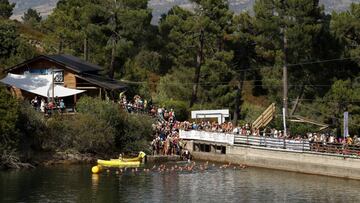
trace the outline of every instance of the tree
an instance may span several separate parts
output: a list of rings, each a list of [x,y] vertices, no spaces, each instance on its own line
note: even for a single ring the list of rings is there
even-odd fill
[[[175,6],[165,15],[161,19],[159,25],[159,32],[161,37],[162,43],[160,53],[163,57],[165,67],[163,71],[166,74],[171,68],[176,67],[184,66],[189,68],[194,66],[194,57],[196,54],[196,49],[195,49],[193,36],[189,33],[188,35],[184,35],[187,31],[184,26],[186,21],[194,14],[189,11],[185,10],[177,6]]]
[[[234,103],[234,112],[233,121],[236,125],[240,116],[242,100],[242,94],[244,83],[245,78],[249,77],[250,68],[251,68],[254,61],[256,61],[257,55],[255,51],[255,37],[254,19],[249,13],[245,12],[238,15],[234,16],[232,25],[231,30],[231,34],[227,35],[228,41],[226,44],[229,49],[234,51],[234,55],[233,62],[235,64],[232,68],[234,72],[235,76],[234,80],[236,81],[235,83],[236,95]]]
[[[18,27],[13,21],[7,20],[0,20],[0,45],[1,43],[0,50],[0,69],[15,65],[23,61],[24,60],[32,58],[36,53],[36,49],[32,45],[28,43],[28,40],[26,40],[20,36]]]
[[[10,3],[9,0],[0,0],[0,18],[8,19],[12,16],[13,12],[13,10],[16,4],[14,3]]]
[[[7,20],[1,20],[0,18],[0,45],[1,43],[0,50],[0,60],[2,63],[12,55],[16,53],[16,50],[20,43],[18,38],[19,36],[16,25],[12,22]]]
[[[213,43],[213,47],[209,48],[215,50],[215,52],[223,52],[223,47],[224,41],[223,39],[224,35],[227,31],[227,29],[231,23],[232,13],[229,9],[228,1],[224,0],[215,1],[209,0],[192,0],[199,6],[196,10],[196,15],[194,19],[193,19],[196,23],[194,27],[197,33],[198,37],[198,48],[196,60],[196,65],[194,77],[192,93],[192,97],[190,101],[190,107],[193,106],[197,99],[197,95],[201,72],[201,68],[205,61],[205,43]],[[204,35],[208,35],[207,37]]]
[[[343,118],[343,112],[348,111],[350,115],[349,127],[350,125],[351,134],[355,134],[359,133],[360,129],[360,118],[359,116],[360,106],[358,102],[360,98],[360,90],[359,81],[353,80],[347,79],[349,80],[339,80],[335,81],[331,88],[324,97],[317,100],[317,105],[314,109],[318,109],[320,113],[324,116],[324,121],[331,125],[333,127],[337,129],[336,134],[341,137],[342,122]]]
[[[118,71],[118,73],[123,74],[125,70],[116,70],[116,67],[123,66],[128,58],[134,57],[139,50],[143,47],[146,46],[149,29],[152,16],[151,14],[151,10],[147,8],[148,0],[108,0],[102,2],[103,6],[110,14],[107,19],[107,36],[108,38],[107,47],[110,51],[110,62],[108,65],[108,74],[110,78],[114,78],[115,72]],[[127,49],[128,53],[124,48]]]
[[[49,49],[53,52],[63,53],[64,52],[75,55],[82,56],[85,60],[91,58],[93,62],[102,65],[103,57],[99,56],[102,51],[102,47],[107,43],[104,39],[104,35],[102,32],[102,28],[105,24],[106,18],[106,14],[100,4],[100,1],[96,0],[89,1],[83,0],[75,0],[71,1],[67,0],[60,0],[58,3],[52,14],[43,22],[43,29],[48,35],[48,45],[50,45]],[[90,54],[93,57],[89,57]]]
[[[349,57],[360,57],[360,33],[359,35],[360,29],[360,4],[353,3],[348,11],[337,13],[334,12],[332,15],[333,17],[331,23],[331,28],[337,38],[344,47],[344,56]],[[353,60],[360,64],[360,60],[358,58]]]
[[[227,1],[207,1],[193,1],[197,5],[194,12],[186,11],[178,7],[171,9],[167,15],[163,16],[160,22],[159,29],[164,41],[164,50],[160,52],[165,54],[166,61],[171,67],[171,69],[180,68],[189,68],[193,74],[192,83],[191,96],[189,106],[191,107],[198,103],[201,107],[201,104],[209,102],[223,107],[227,107],[232,93],[228,91],[229,87],[226,83],[230,81],[232,77],[230,73],[230,65],[233,55],[231,51],[225,49],[225,36],[231,23],[232,14],[228,7]],[[189,84],[180,84],[184,86]]]
[[[325,15],[323,7],[319,7],[319,0],[294,0],[290,1],[276,0],[271,1],[263,0],[258,0],[254,6],[255,16],[255,25],[257,34],[256,39],[256,49],[257,53],[262,59],[264,68],[261,71],[264,85],[269,90],[269,94],[273,96],[273,100],[280,102],[281,98],[279,91],[282,85],[281,80],[281,69],[285,64],[301,64],[296,66],[294,65],[289,70],[288,81],[296,81],[296,84],[290,84],[289,91],[289,98],[293,97],[301,98],[308,84],[323,82],[329,83],[332,77],[324,76],[328,71],[326,69],[328,64],[314,63],[309,65],[305,62],[323,60],[334,57],[333,50],[338,47],[325,48],[327,44],[331,44],[332,41],[329,32],[329,18]]]
[[[149,37],[150,33],[151,10],[147,9],[147,0],[107,0],[103,1],[99,0],[60,0],[54,11],[44,23],[45,30],[49,33],[49,37],[48,41],[57,41],[58,47],[51,47],[51,49],[60,53],[65,52],[71,54],[83,56],[85,60],[89,60],[100,65],[105,67],[105,71],[112,79],[116,73],[122,76],[125,72],[124,68],[120,69],[127,61],[135,56],[152,41]]]
[[[26,23],[33,25],[40,23],[40,22],[42,19],[42,18],[39,12],[38,13],[35,9],[29,8],[26,13],[25,12],[22,18],[23,22]]]

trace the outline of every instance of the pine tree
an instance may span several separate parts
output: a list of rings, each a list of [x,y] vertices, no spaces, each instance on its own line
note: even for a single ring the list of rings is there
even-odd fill
[[[303,62],[316,61],[328,58],[331,50],[323,50],[324,43],[330,43],[324,41],[324,36],[328,36],[328,26],[329,22],[323,8],[319,6],[319,0],[294,0],[290,1],[278,0],[258,0],[254,6],[255,16],[255,25],[257,34],[256,39],[256,51],[262,58],[264,62],[263,65],[271,68],[265,68],[262,70],[263,80],[269,91],[270,95],[275,95],[271,98],[279,102],[281,101],[280,91],[282,73],[281,68],[285,63],[290,64],[300,64]],[[292,66],[289,70],[288,80],[292,83],[296,81],[295,85],[290,84],[289,93],[290,97],[301,97],[304,91],[305,84],[310,84],[321,80],[315,77],[320,72],[324,71],[322,64],[303,64],[305,65]]]
[[[38,13],[35,9],[29,8],[22,18],[23,21],[26,22],[30,21],[31,20],[36,20],[34,21],[39,22],[43,19],[42,18],[39,12]]]
[[[180,84],[182,89],[190,84],[191,88],[182,95],[181,98],[189,98],[190,102],[189,106],[197,106],[204,109],[204,103],[214,106],[228,107],[233,97],[233,93],[230,89],[227,83],[231,81],[232,77],[230,65],[234,54],[229,50],[227,50],[225,44],[226,40],[226,36],[230,29],[233,14],[228,7],[227,1],[196,1],[197,6],[193,12],[187,11],[177,7],[170,10],[169,13],[162,18],[159,25],[160,32],[165,44],[165,50],[161,52],[165,54],[168,63],[174,72],[169,74],[178,74],[180,73],[174,69],[181,69],[188,68],[190,71],[183,71],[184,74],[191,75],[192,79],[186,84]],[[161,86],[161,89],[166,93],[171,93]],[[168,99],[177,96],[167,94]],[[168,74],[168,79],[173,77]],[[163,94],[162,98],[166,98]]]
[[[338,40],[344,45],[344,55],[348,57],[353,57],[355,58],[360,56],[360,33],[359,35],[360,29],[360,4],[353,3],[350,7],[349,11],[346,11],[338,13],[333,12],[332,16],[333,16],[331,23],[331,27]],[[354,59],[356,61],[360,64],[360,60]]]
[[[12,16],[14,7],[15,7],[15,3],[10,3],[9,0],[0,0],[0,18],[8,19]]]

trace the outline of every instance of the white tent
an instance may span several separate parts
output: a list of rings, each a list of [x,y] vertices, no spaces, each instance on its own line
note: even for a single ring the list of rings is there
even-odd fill
[[[0,82],[4,83],[8,85],[13,86],[20,89],[45,97],[52,97],[52,75],[39,75],[27,74],[21,75],[13,74],[9,73],[4,79],[0,80]],[[54,88],[54,97],[65,97],[74,95],[79,94],[85,91],[86,90],[79,90],[67,88],[60,85],[55,85]]]

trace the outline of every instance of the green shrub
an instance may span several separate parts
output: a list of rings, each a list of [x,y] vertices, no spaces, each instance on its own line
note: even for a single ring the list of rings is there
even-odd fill
[[[123,151],[128,153],[131,152],[136,152],[147,149],[150,141],[152,140],[152,126],[150,126],[154,123],[154,119],[148,116],[133,114],[135,115],[128,115],[126,121],[126,127],[124,128],[124,132],[121,136],[117,137],[117,147]]]
[[[73,146],[73,129],[71,129],[70,124],[74,119],[70,117],[64,118],[58,116],[54,116],[54,117],[49,118],[46,122],[47,133],[43,140],[42,145],[43,143],[42,147],[47,150],[51,150],[54,151],[59,150],[63,150],[67,148],[72,148]]]
[[[95,118],[99,121],[102,121],[110,127],[113,128],[113,132],[114,136],[111,140],[113,141],[116,150],[122,152],[136,152],[144,149],[148,143],[151,138],[151,125],[153,122],[153,118],[143,115],[136,115],[128,114],[121,110],[118,104],[111,103],[98,99],[86,97],[81,98],[77,105],[77,109],[79,113],[83,114],[89,117],[93,116]],[[108,138],[111,136],[107,136]]]
[[[100,120],[93,116],[84,114],[80,114],[74,117],[74,121],[70,123],[70,128],[73,129],[74,139],[73,143],[75,148],[82,152],[106,153],[113,152],[115,148],[115,129],[104,120]]]
[[[17,100],[11,96],[9,92],[3,87],[0,87],[0,145],[6,146],[17,147],[19,136],[18,130],[16,127],[16,125],[18,121],[19,108],[19,104]]]
[[[17,100],[13,98],[10,94],[4,87],[0,87],[0,168],[18,168],[17,164],[20,162],[18,154],[19,140],[20,140],[19,131],[16,127],[19,120],[19,104]]]
[[[124,123],[125,116],[125,112],[121,110],[119,105],[114,103],[107,102],[98,98],[87,97],[83,97],[78,101],[77,106],[77,110],[79,113],[92,115],[99,119],[105,120],[107,122],[112,126],[119,129],[123,127]]]
[[[115,136],[115,132],[114,128],[103,120],[99,120],[99,119],[92,115],[86,114],[78,114],[72,117],[55,117],[48,120],[49,138],[45,145],[51,149],[62,150],[73,149],[83,153],[106,153],[114,151],[115,141],[114,143]]]
[[[44,113],[38,112],[28,103],[24,102],[21,102],[19,106],[19,115],[17,125],[17,129],[19,130],[21,138],[20,143],[21,141],[21,150],[29,150],[30,147],[34,149],[41,149],[42,147],[42,143],[47,137],[47,130],[44,115]]]
[[[17,155],[20,154],[25,155],[29,149],[52,151],[64,151],[73,150],[81,153],[110,154],[121,152],[133,153],[143,150],[147,150],[149,142],[152,138],[152,130],[151,126],[154,121],[151,117],[144,115],[128,114],[121,110],[117,104],[110,103],[97,99],[86,97],[82,98],[78,104],[78,114],[72,115],[53,114],[51,118],[45,118],[43,114],[35,111],[29,104],[16,102],[5,90],[1,90],[0,95],[0,114],[3,118],[0,122],[0,151],[2,155],[0,158],[0,166],[6,165],[11,168],[15,161],[20,160]]]

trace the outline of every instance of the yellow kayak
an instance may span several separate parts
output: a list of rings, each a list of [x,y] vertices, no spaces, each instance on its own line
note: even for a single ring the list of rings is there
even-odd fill
[[[139,157],[129,158],[123,158],[117,159],[103,160],[99,159],[98,158],[97,163],[99,165],[92,167],[92,171],[95,175],[96,174],[101,172],[103,167],[139,167],[141,163],[142,159],[147,155],[143,152],[140,152],[138,156]]]
[[[99,160],[101,159],[97,160],[98,165],[103,166],[114,167],[131,166],[140,166],[141,162],[139,161],[124,161],[120,159],[104,160]]]
[[[129,162],[142,161],[142,160],[146,155],[144,152],[140,151],[138,156],[133,158],[124,158],[114,159],[110,159],[111,161],[114,160],[121,160],[125,162]]]
[[[140,157],[137,157],[133,158],[124,158],[114,159],[110,159],[110,161],[115,161],[120,160],[124,162],[133,162],[140,161],[143,159]]]

